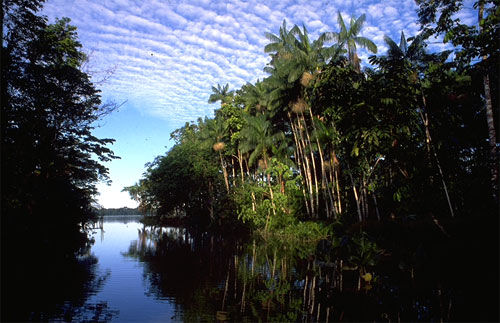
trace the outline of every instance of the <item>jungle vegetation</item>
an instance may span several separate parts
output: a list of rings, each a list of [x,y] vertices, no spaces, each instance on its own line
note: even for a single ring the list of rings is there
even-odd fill
[[[384,37],[388,51],[380,54],[372,40],[360,36],[366,15],[346,21],[338,14],[338,31],[324,33],[312,40],[305,25],[288,27],[285,20],[277,34],[266,32],[269,42],[263,50],[270,55],[270,63],[264,67],[268,77],[229,91],[229,84],[213,86],[208,102],[218,103],[213,116],[188,123],[171,134],[174,145],[167,153],[148,164],[144,176],[136,185],[125,188],[140,204],[140,208],[161,215],[185,215],[205,224],[240,221],[262,231],[287,231],[292,226],[320,227],[319,223],[336,223],[353,224],[392,219],[430,219],[441,227],[440,221],[494,214],[498,206],[498,142],[495,126],[498,122],[499,16],[498,1],[480,1],[475,4],[478,14],[478,24],[468,26],[453,18],[463,10],[462,1],[417,1],[421,33],[408,37],[402,32],[399,40]],[[442,52],[428,51],[429,37],[443,38],[450,49]],[[374,54],[362,65],[356,49],[361,47]]]
[[[99,91],[91,81],[84,68],[87,58],[78,39],[77,31],[68,18],[63,18],[50,25],[45,17],[39,14],[43,1],[13,0],[3,0],[1,8],[2,25],[1,70],[1,207],[2,303],[2,321],[23,320],[49,320],[38,311],[48,310],[43,307],[55,300],[64,301],[68,294],[81,294],[83,298],[101,284],[94,272],[96,260],[88,251],[92,241],[88,235],[90,226],[97,215],[93,210],[97,181],[108,181],[108,170],[102,163],[117,158],[108,146],[115,140],[97,138],[92,133],[96,120],[113,110],[115,104],[102,104]],[[66,278],[68,290],[57,292],[53,287]],[[37,291],[28,295],[27,290]]]
[[[466,25],[458,18],[464,9],[463,1],[417,1],[420,33],[416,35],[401,34],[400,39],[384,38],[388,50],[381,54],[371,40],[360,36],[365,20],[365,14],[347,21],[338,13],[338,29],[311,39],[306,26],[287,26],[285,20],[276,34],[266,32],[269,42],[264,48],[271,61],[263,67],[269,76],[233,90],[226,84],[213,86],[208,102],[217,104],[213,118],[204,117],[186,124],[172,133],[173,147],[147,165],[147,170],[136,185],[123,189],[139,202],[141,211],[151,213],[150,221],[160,223],[164,217],[179,217],[203,232],[207,227],[227,232],[243,227],[257,233],[261,247],[282,246],[290,259],[298,256],[307,266],[302,307],[319,320],[327,318],[330,304],[339,310],[329,318],[343,320],[344,313],[339,302],[363,307],[366,300],[381,312],[379,319],[400,320],[498,320],[498,142],[500,13],[498,0],[475,2],[473,8],[478,14],[476,24]],[[385,292],[395,297],[395,311],[384,315],[386,301],[374,301]],[[429,43],[440,38],[449,50],[429,51]],[[314,302],[315,280],[322,281],[323,301]],[[367,62],[361,62],[357,48],[365,48],[372,53]],[[274,272],[275,262],[268,262],[268,270]],[[306,303],[306,288],[312,298]],[[367,320],[354,314],[353,320]],[[267,278],[275,283],[274,275]]]

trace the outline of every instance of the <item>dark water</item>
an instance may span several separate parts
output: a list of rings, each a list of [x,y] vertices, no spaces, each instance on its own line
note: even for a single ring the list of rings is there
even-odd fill
[[[21,291],[19,299],[12,298],[12,304],[22,304],[24,311],[17,317],[31,320],[149,322],[188,321],[362,321],[440,321],[470,319],[483,316],[475,310],[496,312],[494,300],[467,311],[471,297],[464,288],[446,287],[446,282],[437,279],[433,273],[439,271],[434,267],[416,268],[400,263],[391,266],[382,261],[376,268],[369,265],[370,245],[359,245],[360,255],[353,248],[348,255],[332,251],[331,242],[323,242],[318,245],[299,242],[236,236],[222,236],[199,232],[193,233],[181,228],[147,227],[140,223],[137,217],[109,217],[104,220],[102,229],[96,229],[93,234],[95,241],[88,254],[72,265],[54,264],[45,268],[36,268],[38,275],[23,279],[30,287],[30,291]],[[372,280],[360,278],[360,271],[373,274]],[[474,277],[473,286],[482,282]],[[358,261],[359,267],[353,268],[353,261]]]

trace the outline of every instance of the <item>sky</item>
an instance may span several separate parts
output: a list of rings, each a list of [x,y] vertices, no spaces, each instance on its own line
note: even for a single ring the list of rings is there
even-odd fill
[[[101,138],[112,138],[117,141],[110,147],[120,159],[104,164],[109,168],[112,185],[98,184],[98,203],[106,208],[133,207],[138,205],[122,189],[137,182],[145,170],[144,165],[159,155],[164,155],[173,144],[169,134],[187,122],[213,115],[213,111],[219,104],[207,104],[212,86],[229,83],[231,89],[239,89],[243,84],[267,77],[263,69],[270,59],[263,49],[267,42],[265,32],[277,33],[285,18],[288,26],[305,24],[313,40],[324,31],[338,31],[337,13],[341,12],[345,21],[366,13],[366,22],[360,34],[377,43],[379,55],[387,51],[383,38],[386,34],[398,43],[401,30],[408,37],[416,35],[419,30],[414,0],[392,0],[376,1],[362,0],[298,1],[244,1],[236,0],[222,1],[200,0],[193,1],[157,0],[47,0],[42,12],[52,23],[56,18],[69,17],[78,30],[78,37],[90,59],[85,68],[98,88],[102,91],[102,102],[115,102],[120,108],[97,122],[94,134]],[[441,50],[446,46],[437,40],[430,45],[431,50]],[[471,12],[460,18],[467,23],[473,23],[475,18]],[[370,54],[360,49],[359,56],[365,63]]]

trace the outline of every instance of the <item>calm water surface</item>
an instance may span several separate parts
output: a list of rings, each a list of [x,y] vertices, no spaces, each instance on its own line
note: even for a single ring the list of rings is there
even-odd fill
[[[103,230],[97,230],[94,234],[95,243],[90,251],[98,258],[98,274],[108,276],[103,285],[88,300],[89,304],[106,302],[109,309],[117,312],[111,319],[118,321],[133,321],[162,322],[181,319],[180,313],[176,308],[174,298],[159,297],[149,292],[144,280],[144,263],[126,256],[128,249],[138,238],[138,232],[143,229],[143,225],[138,222],[138,218],[131,218],[130,221],[118,220],[105,220]]]
[[[367,240],[342,237],[335,241],[323,240],[318,245],[292,240],[278,240],[260,237],[246,238],[197,232],[189,232],[185,229],[143,226],[137,217],[108,217],[101,228],[93,231],[94,242],[88,254],[74,264],[49,263],[33,268],[36,274],[25,275],[19,299],[13,299],[13,304],[25,304],[17,316],[36,321],[108,321],[131,322],[208,321],[280,321],[309,322],[342,321],[433,321],[460,320],[478,315],[468,309],[469,304],[485,310],[491,310],[493,302],[481,306],[471,303],[466,288],[441,280],[431,262],[415,270],[407,264],[374,254]],[[366,271],[374,274],[373,280],[361,278]],[[371,257],[379,257],[379,265],[370,265]]]

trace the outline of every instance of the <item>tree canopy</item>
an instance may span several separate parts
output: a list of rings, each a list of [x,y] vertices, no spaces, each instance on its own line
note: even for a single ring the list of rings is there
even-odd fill
[[[272,59],[264,69],[269,75],[253,84],[247,83],[241,89],[230,91],[228,85],[214,87],[208,102],[221,101],[221,109],[216,109],[215,117],[187,125],[175,134],[186,133],[165,156],[159,156],[140,184],[129,189],[131,193],[143,188],[143,202],[151,198],[162,205],[171,204],[188,208],[190,203],[181,198],[167,199],[168,193],[156,194],[154,188],[169,185],[168,192],[176,195],[179,187],[185,187],[191,194],[201,185],[188,183],[220,183],[211,189],[225,187],[225,191],[202,198],[214,205],[221,201],[231,200],[239,218],[265,226],[282,216],[296,219],[353,222],[413,215],[425,216],[432,213],[444,218],[473,213],[476,206],[490,210],[494,204],[496,187],[485,188],[484,183],[493,158],[487,151],[492,140],[485,125],[488,97],[474,80],[488,72],[474,64],[473,57],[487,54],[489,63],[498,66],[498,60],[490,61],[497,53],[493,31],[498,14],[492,3],[478,2],[476,8],[482,10],[481,31],[474,26],[465,26],[457,20],[448,26],[449,15],[459,12],[461,4],[456,8],[450,1],[417,1],[423,32],[408,38],[402,31],[399,44],[385,35],[388,52],[369,57],[370,66],[362,70],[357,52],[357,45],[376,53],[376,47],[372,40],[360,36],[366,15],[351,20],[348,26],[339,12],[337,21],[339,30],[323,33],[314,40],[310,39],[306,26],[288,26],[285,20],[277,33],[265,32],[269,43],[263,49]],[[445,42],[452,40],[456,48],[439,52],[427,52],[429,35],[446,32]],[[171,181],[162,175],[175,176],[181,173],[189,178]],[[460,32],[465,28],[474,32],[473,41]],[[212,169],[211,176],[193,169]],[[175,168],[162,166],[177,161]],[[498,101],[495,93],[491,98],[495,105]],[[169,209],[160,207],[156,210],[161,213]],[[179,155],[186,148],[190,153]]]
[[[54,24],[48,24],[47,18],[37,15],[42,3],[37,1],[4,1],[3,14],[2,71],[1,90],[2,96],[1,134],[2,146],[2,238],[8,239],[18,236],[31,237],[30,241],[44,241],[39,247],[50,247],[70,254],[76,251],[86,239],[85,228],[93,213],[91,205],[97,192],[95,185],[99,181],[108,181],[108,170],[101,163],[117,158],[108,147],[114,140],[97,138],[92,133],[95,121],[113,108],[101,103],[99,90],[91,83],[90,76],[81,69],[87,58],[78,39],[76,29],[67,18],[58,19]]]

